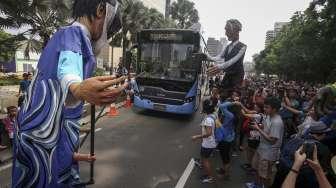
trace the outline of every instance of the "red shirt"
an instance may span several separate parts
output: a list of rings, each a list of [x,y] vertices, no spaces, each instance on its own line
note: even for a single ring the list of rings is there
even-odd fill
[[[2,120],[3,123],[7,132],[9,133],[13,133],[14,131],[14,127],[15,119],[13,120],[9,117],[7,116],[6,118]]]

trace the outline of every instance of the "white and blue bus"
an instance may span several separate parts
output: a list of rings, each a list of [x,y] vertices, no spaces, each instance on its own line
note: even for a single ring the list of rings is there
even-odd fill
[[[202,89],[206,82],[206,76],[205,71],[207,65],[203,53],[206,48],[203,38],[199,32],[192,30],[162,29],[156,30],[144,30],[139,32],[137,36],[137,41],[136,75],[134,92],[134,106],[143,109],[148,109],[179,114],[191,114],[197,111],[200,104],[202,93]]]

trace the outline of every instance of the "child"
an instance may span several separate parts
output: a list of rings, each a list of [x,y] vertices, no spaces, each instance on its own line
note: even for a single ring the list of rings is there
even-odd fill
[[[3,118],[3,123],[8,134],[10,141],[11,146],[13,145],[14,133],[14,125],[16,120],[17,114],[17,108],[14,106],[11,106],[7,107],[7,112],[8,114],[6,118],[4,120]]]
[[[216,105],[211,99],[208,99],[203,102],[203,112],[206,113],[206,117],[203,120],[201,124],[202,132],[202,134],[193,136],[191,140],[197,140],[202,139],[201,152],[201,157],[202,167],[204,168],[205,174],[205,175],[201,177],[201,182],[204,183],[213,183],[215,179],[211,170],[211,166],[209,158],[215,149],[217,145],[215,138],[214,132],[215,130],[215,125],[216,115],[214,114],[217,103]]]

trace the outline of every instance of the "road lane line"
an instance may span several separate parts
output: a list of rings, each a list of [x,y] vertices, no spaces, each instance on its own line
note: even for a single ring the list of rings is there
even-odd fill
[[[178,182],[175,187],[176,188],[184,188],[185,185],[192,171],[195,166],[195,162],[193,158],[192,158],[189,163],[184,172],[180,178]]]
[[[102,128],[98,128],[94,131],[97,132],[98,132],[102,130]],[[87,134],[84,134],[80,135],[80,138],[86,137],[84,136]]]

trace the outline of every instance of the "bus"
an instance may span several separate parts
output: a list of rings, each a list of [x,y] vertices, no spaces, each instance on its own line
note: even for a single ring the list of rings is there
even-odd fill
[[[142,30],[137,35],[137,43],[134,48],[136,48],[136,62],[134,63],[136,74],[134,88],[134,106],[141,109],[147,109],[178,114],[193,114],[199,107],[203,90],[207,79],[205,74],[207,63],[204,53],[207,48],[199,31],[192,30],[166,29],[156,29],[154,30]],[[130,58],[126,53],[126,63],[130,65]]]

